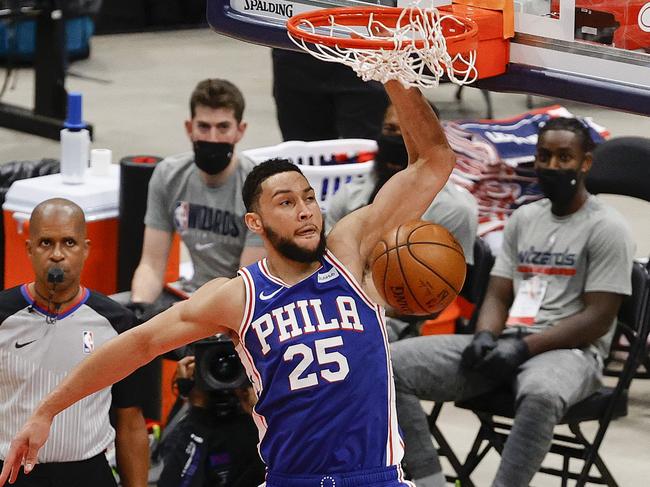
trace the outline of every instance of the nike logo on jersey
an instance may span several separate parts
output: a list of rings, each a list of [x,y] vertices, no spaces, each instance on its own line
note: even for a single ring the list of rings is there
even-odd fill
[[[269,294],[265,294],[265,292],[263,291],[259,293],[259,299],[265,301],[271,299],[279,292],[284,288],[280,287],[273,292]]]
[[[215,242],[209,242],[207,243],[196,243],[194,247],[195,247],[195,250],[200,251],[206,250],[206,249],[210,248],[215,245]]]
[[[15,348],[18,349],[19,349],[32,343],[36,341],[37,340],[34,340],[26,342],[22,343],[19,343],[17,340],[15,343]]]

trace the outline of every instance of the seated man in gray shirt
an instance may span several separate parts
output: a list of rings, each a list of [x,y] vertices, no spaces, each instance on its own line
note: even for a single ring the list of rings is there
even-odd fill
[[[190,98],[191,118],[185,122],[185,129],[194,151],[166,158],[158,164],[150,181],[149,187],[142,257],[133,277],[131,299],[132,303],[151,303],[160,295],[174,232],[178,233],[189,252],[194,268],[194,275],[188,286],[189,292],[215,277],[233,277],[239,267],[258,260],[262,255],[261,241],[249,236],[243,218],[246,211],[240,195],[244,179],[253,167],[253,162],[235,154],[235,147],[245,134],[247,124],[242,121],[245,104],[243,96],[239,89],[227,80],[207,79],[198,83]]]
[[[517,409],[513,427],[503,450],[501,463],[492,486],[507,487],[527,487],[550,448],[553,430],[568,408],[596,391],[600,384],[603,361],[608,352],[619,307],[623,296],[631,294],[631,274],[634,246],[622,216],[587,192],[584,181],[591,165],[593,142],[586,127],[576,119],[558,118],[548,121],[539,133],[535,166],[541,187],[547,198],[522,207],[515,211],[505,226],[503,246],[494,266],[474,336],[460,335],[420,337],[395,343],[392,348],[398,418],[405,438],[405,462],[418,487],[445,486],[445,481],[419,400],[450,401],[473,397],[505,385],[511,386],[516,396]]]
[[[409,135],[403,133],[395,108],[391,104],[385,112],[381,136],[377,140],[378,150],[370,178],[354,180],[348,184],[342,186],[329,203],[325,224],[328,231],[342,218],[351,212],[371,203],[377,193],[390,177],[408,166],[409,157],[404,139]],[[475,199],[468,191],[448,180],[421,219],[442,225],[450,231],[462,246],[467,264],[473,266],[473,252],[478,222],[478,207]],[[387,309],[387,314],[391,315],[387,320],[389,341],[395,341],[411,329],[405,320],[412,321],[410,317],[396,317],[391,309]],[[371,281],[367,279],[366,286],[372,288]]]
[[[161,293],[169,253],[174,232],[178,233],[189,252],[194,269],[192,280],[183,284],[182,291],[189,293],[216,277],[234,277],[239,267],[256,261],[264,256],[261,240],[247,230],[244,220],[246,210],[241,196],[244,180],[254,166],[252,161],[235,153],[235,147],[245,134],[247,124],[242,121],[245,104],[242,93],[234,84],[222,79],[207,79],[198,83],[191,96],[190,103],[191,118],[185,122],[185,129],[193,147],[193,151],[169,157],[160,162],[155,169],[149,184],[143,248],[141,259],[133,277],[130,308],[146,316],[162,310],[181,298],[170,293]],[[213,437],[218,438],[226,434],[223,429],[200,427],[213,412],[210,406],[211,394],[195,388],[191,395],[190,426],[178,432],[177,444],[167,452],[162,482],[176,481],[195,486],[203,482],[204,465],[182,468],[195,457],[189,449],[193,440],[206,442],[205,448],[210,451],[215,446],[208,442],[205,431],[215,429]],[[168,357],[179,358],[191,352],[183,347]],[[247,416],[241,420],[254,428],[251,417]],[[152,308],[145,305],[156,301]]]

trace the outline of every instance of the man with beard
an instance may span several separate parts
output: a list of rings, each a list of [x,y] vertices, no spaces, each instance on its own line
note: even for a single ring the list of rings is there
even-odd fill
[[[359,285],[375,245],[386,231],[421,216],[446,182],[456,161],[436,116],[418,89],[406,89],[395,79],[384,84],[411,138],[407,141],[412,163],[388,181],[370,204],[343,218],[324,240],[323,219],[314,191],[297,166],[279,159],[260,164],[248,176],[242,193],[247,210],[245,220],[248,228],[262,238],[268,258],[242,269],[235,279],[217,279],[203,286],[188,300],[171,307],[125,336],[116,338],[75,371],[38,408],[15,439],[0,477],[0,485],[10,476],[14,479],[23,463],[27,472],[33,468],[38,450],[47,438],[53,416],[82,398],[127,374],[130,370],[168,350],[226,329],[231,333],[258,398],[253,414],[260,433],[259,451],[267,467],[266,487],[350,485],[395,487],[408,485],[401,474],[402,445],[397,425],[390,360],[381,307],[370,300]]]
[[[390,104],[383,118],[382,132],[377,141],[378,149],[370,178],[356,179],[341,187],[329,203],[326,219],[326,229],[330,229],[342,218],[353,211],[372,202],[378,192],[392,176],[407,167],[409,160],[405,139],[409,136],[402,129],[394,106]],[[442,225],[450,231],[462,246],[467,266],[473,265],[473,257],[478,221],[478,207],[475,199],[469,192],[449,180],[422,216],[424,220]],[[422,318],[399,316],[392,310],[388,309],[387,327],[390,341],[395,341],[410,331],[409,322],[422,322]],[[371,286],[371,280],[366,279],[366,285]]]
[[[80,282],[82,270],[90,249],[90,242],[86,237],[86,223],[82,209],[69,200],[56,198],[44,201],[34,208],[29,223],[29,238],[26,242],[27,251],[33,267],[35,281],[0,292],[0,459],[5,460],[12,436],[19,429],[33,408],[78,364],[88,359],[108,340],[132,327],[136,321],[133,314],[107,297],[86,288]],[[148,438],[141,407],[143,399],[142,392],[147,379],[143,369],[112,386],[103,388],[58,416],[51,436],[38,456],[39,464],[30,476],[20,475],[14,485],[24,487],[75,486],[116,487],[116,483],[104,451],[115,441],[117,462],[122,487],[146,487],[148,475]],[[109,419],[109,408],[113,418],[114,430]]]
[[[174,232],[179,234],[189,252],[194,268],[194,275],[190,282],[184,284],[184,290],[192,291],[215,277],[233,277],[240,265],[254,262],[262,256],[261,241],[248,232],[243,220],[245,210],[240,194],[245,177],[253,167],[253,162],[235,154],[235,147],[245,134],[247,124],[242,120],[245,104],[243,96],[239,89],[229,81],[220,79],[207,79],[198,83],[190,98],[190,119],[185,121],[185,129],[194,151],[169,157],[158,164],[153,173],[149,186],[142,257],[133,277],[131,293],[131,308],[140,313],[158,298],[163,288],[165,270]],[[161,298],[160,308],[171,300]]]
[[[474,336],[460,335],[420,337],[394,343],[392,349],[399,421],[405,436],[405,462],[418,487],[441,487],[446,484],[419,399],[446,401],[462,400],[486,393],[498,387],[511,386],[516,397],[516,413],[512,429],[501,453],[501,462],[492,486],[505,487],[524,487],[529,485],[550,447],[554,427],[570,407],[599,389],[603,361],[608,353],[617,313],[623,296],[631,293],[633,246],[630,234],[620,215],[588,193],[585,187],[585,179],[591,165],[594,145],[586,126],[576,119],[557,118],[549,121],[539,131],[535,165],[540,185],[547,198],[521,207],[512,214],[505,227],[503,246],[494,266]]]

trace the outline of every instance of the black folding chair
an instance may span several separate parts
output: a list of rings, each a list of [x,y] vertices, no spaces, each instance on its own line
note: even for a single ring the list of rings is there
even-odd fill
[[[611,139],[601,144],[594,150],[593,159],[593,164],[586,181],[587,189],[594,194],[604,193],[628,196],[650,202],[650,138],[636,137],[621,137]],[[621,342],[621,335],[625,337],[629,344],[629,338],[625,329],[619,328],[614,338],[612,351],[614,356],[618,352],[623,354],[628,353],[629,347]],[[644,353],[639,368],[636,372],[635,378],[650,378],[650,349]],[[618,376],[620,369],[613,366],[615,361],[609,361],[604,373],[609,376]]]
[[[588,191],[594,194],[603,193],[623,195],[640,199],[650,202],[650,156],[650,138],[636,137],[621,137],[611,139],[601,144],[594,150],[592,167],[587,177],[586,184]]]
[[[468,267],[465,283],[459,294],[469,302],[475,306],[474,311],[468,323],[457,326],[456,333],[474,333],[479,309],[483,301],[487,288],[491,269],[494,264],[495,259],[488,244],[479,237],[476,237],[474,245],[474,264]]]
[[[550,453],[557,454],[563,458],[562,469],[543,466],[539,472],[561,477],[563,487],[567,486],[569,479],[577,480],[576,486],[583,486],[588,482],[614,487],[618,486],[598,452],[611,420],[627,415],[628,390],[635,371],[644,352],[650,326],[650,276],[644,266],[635,262],[632,274],[633,295],[624,299],[618,315],[620,326],[624,327],[630,342],[629,352],[615,387],[603,387],[592,395],[571,407],[560,424],[567,424],[572,434],[555,433]],[[499,418],[514,418],[515,410],[514,395],[508,390],[500,390],[465,401],[456,403],[457,407],[468,409],[475,413],[481,422],[481,426],[463,466],[456,470],[458,478],[465,479],[462,485],[472,485],[468,478],[492,447],[501,455],[513,422]],[[587,421],[599,421],[599,427],[591,442],[582,431],[581,424]],[[570,459],[583,460],[582,468],[578,471],[570,469]],[[595,475],[591,473],[593,465],[596,469]],[[457,458],[452,464],[460,464]]]

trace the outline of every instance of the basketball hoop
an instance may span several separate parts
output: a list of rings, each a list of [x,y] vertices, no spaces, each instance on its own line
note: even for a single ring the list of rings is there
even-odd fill
[[[440,78],[446,74],[450,81],[460,85],[473,82],[479,76],[475,66],[478,37],[478,28],[475,22],[469,19],[450,14],[441,14],[436,8],[420,8],[417,3],[407,8],[373,6],[333,8],[312,11],[292,16],[287,23],[287,29],[290,39],[299,47],[320,60],[348,65],[365,81],[374,80],[384,83],[390,80],[399,80],[404,86],[433,87],[438,85]]]

